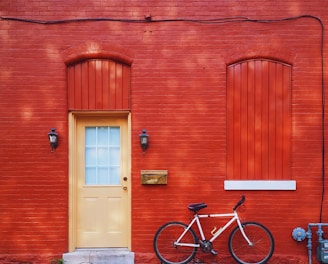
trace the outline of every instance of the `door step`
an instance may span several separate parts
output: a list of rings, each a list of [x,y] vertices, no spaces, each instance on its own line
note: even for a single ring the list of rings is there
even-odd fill
[[[116,248],[110,249],[106,248],[104,249],[78,249],[73,252],[63,254],[64,264],[82,264],[80,263],[87,264],[134,264],[134,253],[125,248]]]

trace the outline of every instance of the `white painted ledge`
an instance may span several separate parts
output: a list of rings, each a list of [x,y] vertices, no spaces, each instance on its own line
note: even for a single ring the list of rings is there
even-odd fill
[[[228,180],[224,181],[224,190],[296,190],[296,181],[292,180]]]

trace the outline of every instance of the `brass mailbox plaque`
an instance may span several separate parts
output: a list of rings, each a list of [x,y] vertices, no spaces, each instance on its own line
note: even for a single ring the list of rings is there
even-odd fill
[[[140,171],[141,177],[141,183],[144,184],[167,184],[167,179],[168,171],[166,170],[142,170]]]

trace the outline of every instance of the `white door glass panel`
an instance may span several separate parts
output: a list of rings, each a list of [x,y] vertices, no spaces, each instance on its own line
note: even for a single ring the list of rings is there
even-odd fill
[[[121,158],[120,139],[120,127],[85,127],[85,185],[120,185],[120,162]]]

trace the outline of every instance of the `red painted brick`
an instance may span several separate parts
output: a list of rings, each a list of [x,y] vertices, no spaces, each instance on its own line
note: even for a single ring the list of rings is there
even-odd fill
[[[167,220],[189,220],[186,204],[203,200],[209,204],[208,211],[225,211],[231,208],[242,192],[227,192],[222,189],[226,176],[226,66],[240,60],[260,57],[279,60],[292,64],[292,156],[291,179],[297,180],[297,192],[247,191],[245,219],[263,222],[271,229],[276,241],[275,263],[283,263],[283,259],[295,252],[294,263],[305,263],[307,255],[305,243],[298,244],[291,237],[292,229],[298,226],[306,228],[307,223],[319,221],[321,194],[321,118],[321,30],[319,22],[310,18],[272,23],[239,22],[215,24],[206,24],[186,22],[136,23],[106,22],[77,22],[48,25],[41,25],[0,19],[0,114],[0,237],[0,263],[49,263],[53,256],[59,256],[68,250],[68,138],[66,64],[83,52],[83,59],[111,54],[115,59],[131,61],[132,165],[132,249],[136,254],[136,263],[154,262],[152,239],[157,228]],[[327,22],[328,6],[322,1],[258,1],[136,1],[129,3],[118,1],[28,1],[16,1],[2,0],[0,4],[0,16],[45,20],[99,17],[143,19],[146,14],[151,14],[153,19],[209,19],[240,16],[255,19],[278,19],[304,14],[312,14]],[[169,169],[169,182],[167,186],[141,186],[139,173],[141,169]],[[51,155],[47,135],[52,126],[60,133],[60,147]],[[143,127],[150,135],[150,148],[143,155],[138,142],[138,135]],[[223,257],[227,255],[226,240],[216,242]],[[327,209],[324,205],[323,222],[328,222]],[[99,47],[99,51],[87,53]],[[325,58],[328,51],[325,43]]]

